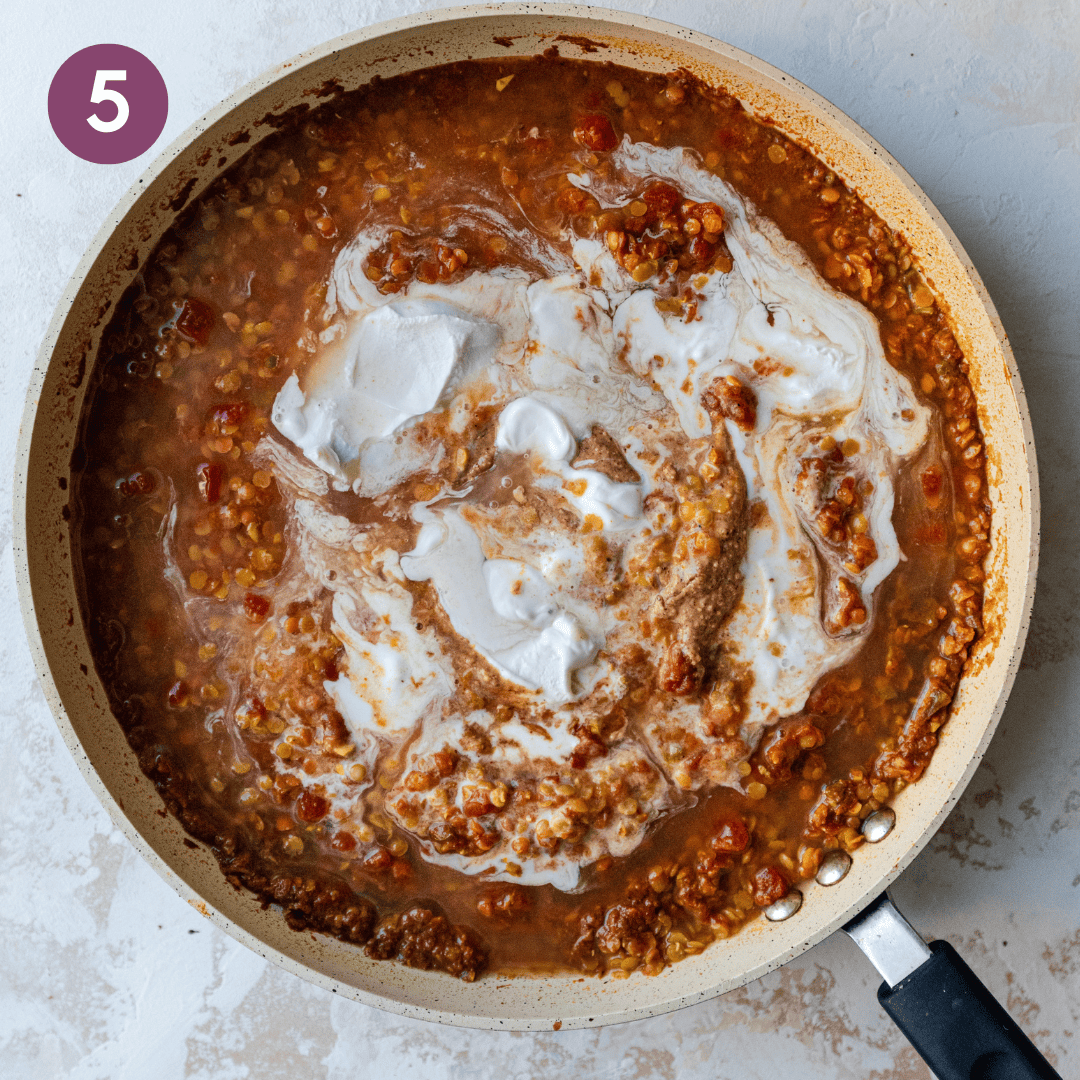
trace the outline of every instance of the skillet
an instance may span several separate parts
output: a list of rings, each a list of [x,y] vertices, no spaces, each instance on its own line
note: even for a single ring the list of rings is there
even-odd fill
[[[84,256],[57,307],[32,374],[16,460],[15,555],[20,602],[34,661],[58,725],[84,776],[120,829],[179,893],[229,934],[285,968],[329,989],[392,1011],[447,1023],[491,1028],[542,1029],[616,1023],[679,1008],[740,986],[804,951],[873,903],[849,929],[894,986],[882,1001],[943,1077],[1054,1076],[1016,1027],[954,955],[936,942],[928,959],[880,895],[934,834],[976,770],[1003,709],[1020,657],[1033,599],[1038,543],[1038,484],[1029,418],[1020,378],[1000,322],[976,272],[949,227],[906,172],[857,124],[790,76],[731,46],[692,31],[626,13],[563,5],[510,3],[427,12],[371,27],[311,50],[263,75],[203,117],[167,149],[118,204]],[[894,819],[879,819],[880,841],[864,846],[840,880],[804,887],[805,904],[780,922],[757,921],[739,934],[650,978],[601,981],[562,976],[509,980],[490,977],[465,986],[441,975],[370,961],[351,945],[292,932],[278,915],[227,885],[209,851],[194,850],[176,820],[159,816],[161,800],[138,766],[108,705],[79,615],[66,518],[72,447],[97,348],[113,307],[177,214],[223,170],[275,129],[273,119],[293,107],[316,103],[332,79],[348,90],[380,77],[468,58],[533,55],[553,45],[566,57],[603,59],[652,72],[684,68],[707,83],[722,86],[819,156],[907,239],[950,316],[969,365],[986,442],[993,521],[985,606],[986,634],[976,650],[927,775],[896,797]],[[1028,1072],[995,1071],[1016,1059]],[[957,1032],[974,1033],[974,1057]]]

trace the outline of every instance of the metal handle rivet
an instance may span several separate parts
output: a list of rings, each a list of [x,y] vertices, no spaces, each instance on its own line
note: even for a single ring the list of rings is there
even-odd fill
[[[776,922],[785,920],[791,917],[800,909],[803,899],[802,893],[796,889],[792,889],[787,895],[764,909],[764,913],[767,919]]]
[[[868,816],[863,823],[862,833],[866,841],[870,843],[877,843],[884,839],[892,830],[895,824],[896,817],[894,811],[889,808],[883,808]]]
[[[830,886],[838,883],[846,876],[852,865],[852,858],[847,852],[840,850],[833,850],[826,854],[816,875],[816,881],[823,886]]]

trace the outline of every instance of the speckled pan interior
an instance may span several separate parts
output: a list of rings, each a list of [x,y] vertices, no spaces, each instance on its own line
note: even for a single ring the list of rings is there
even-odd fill
[[[789,960],[831,932],[897,875],[931,837],[970,779],[998,722],[1017,667],[1029,620],[1038,550],[1038,486],[1030,424],[1019,375],[997,315],[971,263],[943,219],[903,169],[855,123],[788,75],[715,39],[653,20],[595,8],[509,3],[430,12],[368,28],[300,55],[240,90],[181,136],[137,182],[109,217],[75,272],[55,312],[32,375],[16,459],[15,552],[20,604],[35,664],[63,737],[87,780],[117,825],[176,891],[227,933],[296,974],[340,994],[400,1013],[458,1025],[518,1029],[585,1026],[629,1020],[677,1008],[737,987]],[[741,933],[650,978],[638,975],[621,981],[556,977],[510,979],[488,976],[473,984],[366,959],[360,950],[327,938],[291,932],[279,914],[227,885],[209,851],[189,848],[175,819],[160,816],[161,800],[136,763],[96,676],[76,602],[67,523],[70,463],[78,419],[102,332],[119,297],[172,220],[221,171],[275,129],[264,120],[297,105],[316,105],[332,80],[350,90],[371,80],[459,59],[536,54],[556,44],[562,56],[617,62],[651,72],[685,68],[708,83],[724,87],[830,164],[893,226],[903,230],[937,294],[946,303],[969,364],[985,435],[994,515],[986,607],[987,635],[980,644],[926,777],[896,799],[897,826],[883,842],[860,849],[848,877],[830,888],[811,886],[799,914],[778,925],[759,920]]]

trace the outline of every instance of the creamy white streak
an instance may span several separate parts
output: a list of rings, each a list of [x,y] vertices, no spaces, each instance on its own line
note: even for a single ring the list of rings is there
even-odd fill
[[[803,255],[689,153],[627,142],[612,156],[618,178],[573,177],[609,206],[623,202],[650,178],[670,180],[689,198],[720,204],[735,268],[695,280],[699,317],[690,323],[656,309],[654,289],[632,282],[601,243],[579,239],[572,244],[574,265],[533,237],[533,257],[548,275],[536,280],[521,271],[472,274],[451,285],[412,285],[404,297],[383,297],[363,273],[363,259],[381,238],[362,234],[340,254],[328,295],[329,328],[304,379],[290,378],[274,406],[273,423],[338,487],[372,497],[438,460],[438,451],[410,436],[416,418],[444,411],[450,431],[464,431],[478,400],[499,409],[496,453],[528,461],[533,484],[563,502],[588,532],[541,528],[515,540],[468,503],[469,492],[444,492],[412,510],[422,529],[412,551],[374,555],[362,536],[305,510],[297,515],[310,574],[334,593],[334,631],[346,646],[346,671],[325,685],[353,732],[416,761],[445,744],[471,756],[465,725],[486,727],[493,745],[484,760],[511,778],[516,770],[538,775],[564,768],[576,744],[570,722],[599,713],[619,696],[620,677],[603,651],[628,633],[601,597],[583,588],[589,537],[600,535],[628,552],[649,538],[642,506],[662,466],[643,452],[646,426],[675,422],[691,440],[712,431],[700,395],[716,378],[733,375],[756,392],[759,410],[753,431],[728,428],[751,497],[765,507],[750,529],[743,598],[725,630],[725,650],[755,676],[742,735],[752,749],[767,724],[802,707],[816,680],[854,654],[871,623],[833,634],[821,622],[823,588],[839,570],[836,556],[817,541],[794,484],[801,460],[824,435],[858,441],[857,470],[874,485],[865,510],[879,557],[854,579],[872,613],[873,591],[902,558],[892,523],[894,473],[927,439],[927,415],[905,378],[887,365],[873,316],[820,279]],[[446,712],[456,676],[432,628],[416,629],[407,581],[430,581],[454,631],[505,678],[553,710],[548,731]],[[424,858],[500,879],[575,887],[580,867],[605,853],[625,854],[640,842],[643,826],[596,829],[574,852],[533,858],[514,869],[503,842],[484,857],[441,855],[424,843]],[[615,439],[642,480],[624,484],[570,463],[596,423]],[[643,777],[664,755],[646,731],[642,745],[626,735],[588,769],[638,768]],[[681,796],[667,780],[641,782],[643,820],[651,821]],[[354,571],[331,576],[315,553],[332,549],[364,553]],[[316,495],[311,467],[297,462],[290,475],[307,496]]]

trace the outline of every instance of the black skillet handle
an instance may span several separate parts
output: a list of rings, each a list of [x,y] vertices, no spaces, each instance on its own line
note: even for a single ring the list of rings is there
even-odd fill
[[[1056,1072],[950,944],[939,940],[930,943],[931,957],[895,986],[883,983],[877,992],[879,1002],[940,1080],[1062,1080]]]

